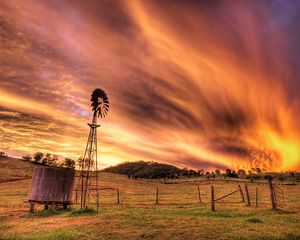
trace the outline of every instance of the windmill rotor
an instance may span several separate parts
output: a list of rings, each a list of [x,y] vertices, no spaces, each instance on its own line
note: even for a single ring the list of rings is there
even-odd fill
[[[93,107],[92,109],[97,116],[103,118],[107,115],[109,108],[109,101],[106,93],[101,89],[98,88],[94,90],[91,96],[91,102],[92,102],[91,106]]]

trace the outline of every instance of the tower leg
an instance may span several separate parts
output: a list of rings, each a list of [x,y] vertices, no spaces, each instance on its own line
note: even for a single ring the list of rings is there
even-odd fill
[[[97,125],[97,115],[95,111],[92,123],[87,125],[91,126],[86,147],[83,159],[83,163],[81,168],[80,179],[79,178],[77,189],[80,189],[80,208],[83,209],[87,208],[90,203],[96,204],[97,208],[97,213],[99,208],[99,192],[98,179],[97,156],[97,128],[101,125]]]

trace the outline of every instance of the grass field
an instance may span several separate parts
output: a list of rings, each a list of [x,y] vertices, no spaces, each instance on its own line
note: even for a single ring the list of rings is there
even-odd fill
[[[129,179],[125,176],[101,173],[101,185],[120,189],[120,196],[121,204],[117,205],[116,190],[101,191],[101,205],[99,213],[91,211],[80,215],[76,206],[69,210],[53,212],[43,210],[41,205],[36,213],[28,213],[27,195],[30,185],[30,179],[28,179],[32,172],[33,164],[14,159],[1,159],[0,164],[0,239],[267,239],[300,239],[300,185],[280,185],[285,194],[285,206],[280,210],[272,211],[270,205],[267,185],[254,183],[248,185],[252,202],[250,207],[241,202],[241,195],[237,193],[216,204],[216,212],[210,212],[210,186],[214,185],[217,198],[236,190],[238,183],[231,182],[227,183],[222,181],[198,182],[203,203],[199,204],[197,185],[193,183],[165,184],[159,180],[135,180]],[[259,208],[254,207],[256,186],[259,190]],[[157,187],[159,191],[159,205],[155,204]]]

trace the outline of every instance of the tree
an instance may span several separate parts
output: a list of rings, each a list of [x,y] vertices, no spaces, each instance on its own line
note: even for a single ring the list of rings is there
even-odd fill
[[[32,161],[32,157],[28,155],[24,156],[22,158],[23,161]]]
[[[6,157],[8,156],[4,153],[6,152],[0,152],[0,157]]]
[[[239,169],[237,173],[239,175],[246,175],[246,171],[242,169]]]
[[[77,162],[79,169],[81,169],[83,165],[83,157],[82,156],[78,158]]]
[[[75,167],[75,161],[74,160],[69,158],[65,158],[64,163],[65,167],[72,169],[76,168]]]
[[[221,171],[218,169],[216,169],[215,172],[215,174],[219,176],[220,174],[221,176]]]
[[[198,169],[198,174],[202,176],[203,174],[204,176],[205,170],[204,169],[200,169],[199,171]]]
[[[53,167],[58,166],[58,160],[59,160],[57,155],[51,155],[51,156],[48,160],[48,165]]]
[[[188,176],[196,176],[197,174],[197,172],[195,170],[191,169],[189,170],[188,171]]]
[[[49,162],[51,162],[52,155],[49,153],[48,153],[45,155],[44,156],[42,159],[41,163],[44,165],[49,165]]]
[[[231,173],[231,169],[226,169],[226,176],[230,177],[232,172]]]
[[[238,174],[233,170],[231,174],[231,177],[238,178]]]
[[[41,163],[42,158],[43,160],[44,154],[40,152],[36,152],[34,155],[34,163]]]

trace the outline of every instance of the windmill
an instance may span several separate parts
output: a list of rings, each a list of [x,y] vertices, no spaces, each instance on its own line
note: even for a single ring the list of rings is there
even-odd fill
[[[103,118],[107,115],[109,108],[109,103],[108,98],[105,92],[101,89],[97,88],[93,92],[91,96],[92,108],[93,114],[92,123],[88,123],[90,130],[85,151],[82,162],[80,168],[80,177],[77,186],[76,190],[75,203],[77,203],[78,197],[78,192],[79,190],[80,206],[81,209],[86,208],[94,201],[95,201],[97,208],[97,213],[99,208],[99,194],[98,177],[97,154],[97,128],[101,126],[97,124],[97,117]]]

